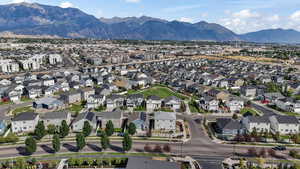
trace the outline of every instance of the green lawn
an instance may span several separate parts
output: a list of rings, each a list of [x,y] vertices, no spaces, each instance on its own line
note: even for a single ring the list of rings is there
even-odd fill
[[[300,116],[300,114],[299,113],[291,112],[281,112],[281,113],[291,116]]]
[[[189,104],[188,104],[191,112],[194,113],[199,113],[199,109],[197,108],[195,104],[192,103],[194,102],[189,102]]]
[[[32,101],[34,100],[26,97],[22,97],[21,100],[23,102],[27,102]]]
[[[31,112],[35,110],[30,106],[27,107],[23,107],[17,108],[12,111],[13,115],[16,115],[23,112]]]
[[[251,108],[244,108],[242,109],[241,109],[240,113],[243,115],[248,112],[251,112],[253,115],[258,116],[260,115],[253,109]]]
[[[148,89],[142,90],[128,90],[127,94],[139,94],[137,93],[143,94],[146,99],[149,96],[153,95],[158,96],[162,98],[166,98],[170,96],[175,96],[179,98],[184,100],[187,99],[188,99],[188,97],[181,94],[173,91],[170,89],[166,87],[159,86],[155,86],[153,87]]]
[[[70,111],[77,114],[85,107],[81,104],[73,104],[67,109]]]
[[[10,101],[6,102],[2,102],[1,100],[0,105],[5,105],[12,104],[14,103]]]

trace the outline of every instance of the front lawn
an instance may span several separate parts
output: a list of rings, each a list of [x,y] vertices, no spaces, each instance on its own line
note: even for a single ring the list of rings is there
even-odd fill
[[[81,104],[73,104],[67,109],[73,113],[77,114],[85,107]]]
[[[153,87],[148,89],[142,90],[130,90],[126,93],[129,94],[143,94],[146,99],[149,96],[154,95],[162,98],[166,98],[170,96],[175,96],[183,100],[188,99],[188,97],[181,94],[177,92],[175,92],[170,89],[166,87],[159,86],[155,86]]]
[[[250,113],[254,116],[258,116],[260,115],[256,112],[258,111],[255,111],[255,110],[251,108],[246,107],[242,109],[241,108],[240,112],[243,116],[244,115],[247,113],[247,114]]]
[[[197,106],[195,101],[190,101],[188,104],[191,112],[194,113],[199,113],[200,111],[198,107]]]
[[[13,115],[16,115],[20,113],[27,112],[32,112],[35,110],[30,106],[26,106],[28,107],[22,107],[14,109],[12,112]]]

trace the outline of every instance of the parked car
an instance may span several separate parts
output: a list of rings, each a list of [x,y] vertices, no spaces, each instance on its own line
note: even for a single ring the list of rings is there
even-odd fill
[[[273,150],[284,151],[286,150],[286,147],[284,146],[277,146],[272,148]]]

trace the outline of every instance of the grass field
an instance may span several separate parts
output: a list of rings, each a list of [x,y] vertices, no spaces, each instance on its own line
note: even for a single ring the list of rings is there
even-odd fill
[[[252,113],[254,116],[259,116],[259,115],[254,109],[250,108],[244,108],[242,109],[241,109],[240,113],[243,115],[248,112]]]
[[[73,104],[67,109],[73,113],[77,114],[84,108],[82,104]]]
[[[139,94],[137,93],[143,94],[146,99],[149,96],[153,95],[158,96],[162,98],[166,98],[170,96],[175,96],[179,98],[184,100],[187,99],[188,99],[188,97],[181,94],[173,91],[170,89],[166,87],[159,86],[155,86],[153,87],[148,89],[142,90],[129,90],[127,94]]]
[[[30,106],[26,107],[23,107],[17,108],[14,110],[12,112],[13,115],[16,115],[23,112],[33,112],[34,111],[32,107]]]

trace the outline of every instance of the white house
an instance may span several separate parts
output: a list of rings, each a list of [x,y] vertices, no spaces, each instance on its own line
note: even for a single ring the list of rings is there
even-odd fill
[[[17,116],[12,119],[12,124],[11,122],[12,128],[12,132],[14,133],[29,132],[33,132],[35,128],[38,123],[39,119],[39,115],[37,113],[31,112],[25,112],[17,115]]]
[[[240,99],[232,98],[227,101],[226,102],[226,106],[229,108],[230,112],[238,112],[242,109],[244,108],[244,101]]]
[[[176,113],[174,112],[155,112],[154,115],[154,129],[157,130],[172,130],[172,131],[176,130]]]
[[[277,133],[278,132],[283,135],[294,134],[299,133],[299,129],[300,125],[298,119],[294,116],[271,116],[270,119],[271,125],[271,129],[273,133]]]
[[[148,97],[148,98],[146,102],[146,107],[148,111],[153,111],[157,109],[160,109],[162,104],[162,99],[157,96],[152,96]]]
[[[276,106],[281,109],[285,111],[300,113],[300,102],[297,102],[290,98],[281,98],[283,99],[279,99],[275,101]]]
[[[271,128],[269,117],[265,116],[249,116],[244,118],[243,118],[242,122],[244,126],[248,132],[252,132],[254,128],[259,132],[269,131],[268,132],[272,129]]]
[[[200,108],[201,108],[208,111],[218,111],[219,109],[219,100],[216,99],[210,96],[206,96],[202,97],[199,101],[199,104]]]

